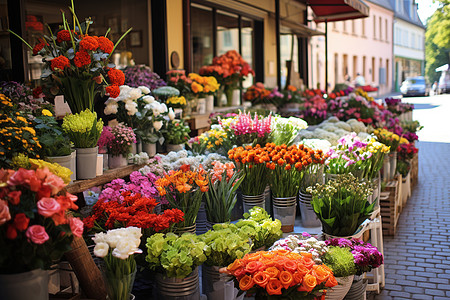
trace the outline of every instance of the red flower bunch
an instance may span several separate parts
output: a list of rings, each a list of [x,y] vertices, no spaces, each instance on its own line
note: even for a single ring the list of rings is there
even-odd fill
[[[263,83],[258,82],[254,85],[250,86],[244,94],[244,100],[249,101],[251,101],[256,103],[260,103],[265,102],[269,96],[271,92],[265,88]]]
[[[397,149],[398,159],[405,162],[410,160],[413,159],[414,155],[414,154],[418,153],[418,149],[415,147],[413,143],[403,143],[405,144],[400,144]]]
[[[92,51],[97,50],[98,46],[99,48],[98,37],[94,36],[88,36],[86,35],[80,40],[79,45],[80,50],[90,50]]]
[[[326,92],[319,89],[307,89],[302,93],[303,97],[305,97],[310,98],[316,96],[316,95],[321,96],[323,96],[325,93]]]
[[[86,51],[80,50],[82,51],[79,51],[75,54],[74,63],[76,67],[81,68],[83,67],[91,64],[91,58],[88,52]]]
[[[243,291],[254,290],[260,295],[278,295],[289,296],[293,299],[304,296],[314,294],[319,297],[323,292],[322,289],[335,286],[338,284],[331,269],[325,265],[316,265],[312,258],[312,254],[306,252],[299,254],[283,249],[270,251],[259,251],[255,253],[246,254],[242,259],[237,259],[227,267],[220,270],[223,273],[229,274],[235,277],[239,284],[239,289]]]
[[[69,30],[61,30],[57,33],[57,37],[56,41],[59,43],[66,41],[71,41],[71,34],[74,35],[76,35],[76,31],[75,33],[72,29],[69,33]]]
[[[140,193],[132,194],[130,190],[122,193],[123,200],[100,200],[93,206],[92,215],[84,219],[83,221],[88,231],[101,232],[109,229],[134,226],[139,228],[151,230],[153,232],[161,232],[169,229],[173,224],[184,221],[184,213],[177,209],[172,209],[166,210],[160,215],[152,213],[157,204],[156,200],[152,198],[142,197]]]
[[[112,85],[116,85],[118,86],[123,85],[125,80],[125,76],[123,72],[122,71],[115,68],[112,68],[108,70],[108,76]]]
[[[0,256],[0,273],[11,273],[28,271],[37,268],[48,267],[66,251],[74,236],[81,237],[83,232],[83,225],[82,221],[70,215],[67,211],[78,209],[75,203],[77,197],[68,193],[60,193],[65,186],[62,179],[50,172],[48,168],[33,170],[28,170],[21,168],[17,171],[0,169],[0,242],[2,249]]]
[[[35,45],[32,50],[33,55],[38,55],[38,52],[42,50],[45,46],[49,46],[48,45],[45,41],[45,40],[40,39],[40,42]]]
[[[62,72],[66,67],[70,67],[70,62],[68,58],[62,55],[59,56],[51,60],[51,68],[53,71]]]

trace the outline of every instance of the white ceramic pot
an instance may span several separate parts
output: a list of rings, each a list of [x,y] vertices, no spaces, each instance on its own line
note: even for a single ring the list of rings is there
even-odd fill
[[[128,161],[126,157],[122,155],[113,155],[109,154],[108,157],[108,163],[109,169],[113,169],[126,166],[128,165]]]
[[[142,146],[142,150],[147,153],[149,157],[154,157],[156,154],[156,144],[154,143],[143,143]]]
[[[77,154],[77,160],[76,158],[77,166],[77,179],[91,179],[96,177],[97,171],[97,162],[98,146],[93,148],[76,148]]]

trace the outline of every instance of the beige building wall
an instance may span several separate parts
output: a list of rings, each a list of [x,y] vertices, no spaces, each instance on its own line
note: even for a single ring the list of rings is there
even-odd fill
[[[333,89],[336,83],[344,83],[344,76],[348,74],[353,83],[357,73],[363,74],[367,84],[371,84],[379,88],[379,94],[388,93],[392,91],[393,57],[393,29],[394,12],[387,9],[369,2],[365,2],[370,6],[370,13],[369,17],[361,19],[333,22],[328,23],[328,74],[329,92]],[[325,87],[325,37],[313,37],[311,40],[311,66],[310,70],[311,86],[316,87],[318,83],[323,90]],[[324,31],[324,24],[319,24],[318,28]]]
[[[180,58],[180,64],[179,69],[184,69],[184,54],[183,31],[183,11],[182,0],[169,0],[167,7],[167,39],[168,47],[169,67],[170,65],[170,55],[173,51],[177,52]],[[154,43],[158,43],[158,41],[153,41]]]

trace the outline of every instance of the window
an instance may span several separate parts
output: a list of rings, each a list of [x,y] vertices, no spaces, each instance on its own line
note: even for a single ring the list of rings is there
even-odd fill
[[[382,33],[382,19],[383,18],[379,17],[379,37],[380,41],[383,40]]]
[[[338,63],[338,55],[336,52],[334,55],[334,70],[335,84],[339,82],[339,78]]]
[[[373,19],[373,38],[376,39],[376,16],[374,16]]]
[[[372,76],[372,82],[375,82],[375,57],[372,57],[372,70],[371,68]]]
[[[361,21],[362,35],[363,36],[365,36],[365,18],[362,18]]]
[[[342,68],[343,67],[342,71],[344,78],[348,75],[349,75],[348,72],[348,55],[344,54],[343,57],[343,64]]]
[[[343,27],[343,32],[346,33],[347,32],[347,28],[346,24],[347,22],[346,21],[342,21]]]
[[[403,41],[402,45],[406,47],[408,47],[409,39],[409,33],[408,31],[404,31],[403,36]]]
[[[217,28],[217,55],[221,55],[225,53],[230,50],[239,50],[239,24],[237,15],[222,11],[218,11],[216,16]]]
[[[352,34],[356,34],[355,25],[355,20],[350,21],[352,22]]]
[[[363,77],[366,77],[366,56],[363,56],[362,65],[362,73]]]
[[[195,6],[191,6],[191,32],[192,46],[193,70],[198,71],[202,65],[206,65],[212,63],[212,58],[214,57],[213,48],[213,14],[212,9],[205,7]]]
[[[417,48],[416,43],[416,38],[415,33],[412,33],[411,36],[411,48],[415,49]]]
[[[386,59],[386,83],[389,87],[389,79],[390,81],[389,76],[389,59]]]
[[[388,28],[388,21],[389,20],[385,19],[385,40],[388,41],[389,41]]]
[[[296,34],[282,34],[280,38],[281,42],[281,85],[285,88],[289,70],[286,62],[292,60],[291,64],[293,72],[298,72],[298,40]]]
[[[353,77],[356,78],[358,73],[359,73],[358,71],[357,56],[353,56]]]

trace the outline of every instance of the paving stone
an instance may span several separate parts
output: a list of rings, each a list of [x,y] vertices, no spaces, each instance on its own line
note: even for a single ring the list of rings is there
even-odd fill
[[[424,293],[424,289],[419,287],[406,286],[405,288],[404,286],[404,291],[407,292],[414,294],[422,294]]]
[[[439,296],[445,296],[445,292],[441,290],[433,289],[425,289],[425,294]]]
[[[398,299],[400,297],[407,298],[405,299],[410,299],[411,297],[410,298],[410,293],[404,292],[402,292],[394,291],[390,293],[390,296],[395,297],[393,298]]]

